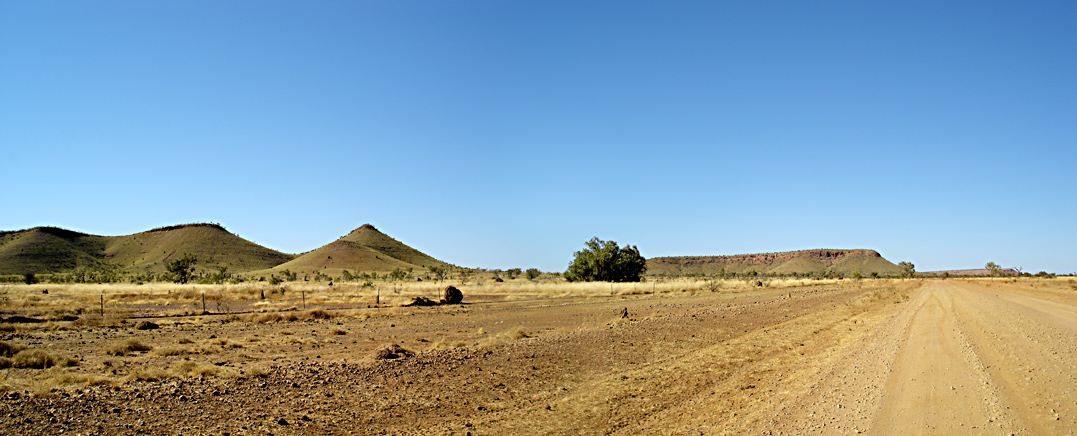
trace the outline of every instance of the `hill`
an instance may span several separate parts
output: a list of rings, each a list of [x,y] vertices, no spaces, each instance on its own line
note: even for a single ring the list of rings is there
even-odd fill
[[[0,274],[43,273],[58,273],[69,272],[82,268],[114,268],[124,272],[163,272],[170,261],[187,253],[197,255],[199,267],[205,269],[220,265],[227,266],[233,273],[268,268],[292,260],[295,256],[275,251],[238,237],[216,224],[188,224],[160,228],[127,236],[98,236],[52,227],[40,227],[18,231],[0,232]]]
[[[818,249],[787,252],[722,256],[700,256],[658,257],[647,260],[648,275],[661,275],[674,276],[700,274],[705,275],[716,275],[723,271],[727,273],[742,273],[753,271],[763,274],[789,274],[794,273],[801,275],[831,271],[841,274],[850,274],[858,272],[867,277],[873,272],[883,275],[897,274],[901,271],[896,265],[883,258],[879,253],[873,250],[846,250]]]
[[[4,232],[0,233],[0,274],[8,274],[64,272],[82,268],[95,268],[104,265],[103,254],[107,245],[106,238],[53,227],[37,227],[32,229]]]
[[[187,253],[197,255],[199,267],[228,266],[231,271],[238,272],[265,269],[292,260],[295,256],[267,248],[241,238],[229,232],[220,225],[212,224],[194,224],[165,227],[127,236],[109,238],[109,243],[103,256],[107,262],[118,265],[126,271],[143,271],[162,272],[169,262]]]
[[[444,266],[449,265],[425,254],[382,233],[370,224],[366,224],[333,242],[266,271],[254,271],[253,275],[273,273],[285,270],[306,274],[318,271],[331,276],[341,275],[344,269],[354,272],[388,272],[398,268],[404,270],[411,268],[416,271],[424,271],[431,266]]]
[[[951,276],[992,276],[992,272],[990,270],[981,268],[981,269],[948,270],[924,272],[924,274],[929,274],[938,275],[947,274]],[[1013,276],[1021,274],[1016,269],[1010,268],[999,269],[1000,276]]]

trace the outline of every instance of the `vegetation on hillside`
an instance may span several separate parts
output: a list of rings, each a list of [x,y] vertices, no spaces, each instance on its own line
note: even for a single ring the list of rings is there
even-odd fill
[[[234,271],[248,271],[269,268],[291,260],[294,256],[260,246],[228,232],[219,224],[185,224],[159,228],[131,235],[111,237],[92,235],[49,227],[40,227],[21,231],[5,232],[0,236],[0,274],[20,274],[31,271],[36,274],[65,275],[70,282],[112,282],[119,276],[139,276],[138,280],[147,281],[160,280],[162,274],[168,275],[167,265],[181,253],[187,252],[200,257],[202,267],[209,269],[219,266],[225,266]]]
[[[194,265],[197,260],[197,257],[189,253],[185,253],[183,256],[169,263],[167,267],[167,272],[172,276],[172,280],[176,283],[185,284],[189,281],[191,273],[193,272]]]

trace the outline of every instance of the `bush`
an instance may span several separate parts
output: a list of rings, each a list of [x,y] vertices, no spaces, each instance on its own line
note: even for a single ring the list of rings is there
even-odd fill
[[[190,279],[194,269],[194,265],[197,260],[196,256],[188,253],[185,253],[181,258],[171,261],[166,268],[173,281],[180,284],[186,284]]]
[[[646,269],[646,260],[635,246],[626,246],[622,249],[615,241],[604,241],[595,237],[586,243],[587,248],[574,253],[574,259],[563,276],[570,282],[581,281],[639,282]]]

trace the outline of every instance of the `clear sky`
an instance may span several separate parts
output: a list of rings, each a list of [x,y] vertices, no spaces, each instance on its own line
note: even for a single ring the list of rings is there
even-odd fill
[[[592,235],[638,246],[645,257],[754,253],[819,248],[870,248],[892,261],[913,261],[919,271],[981,267],[989,261],[1030,271],[1077,272],[1077,170],[1077,1],[1042,2],[506,1],[246,2],[210,1],[0,1],[0,230],[50,225],[101,235],[123,235],[179,223],[215,222],[256,243],[291,253],[313,250],[366,223],[439,259],[464,266],[492,268],[531,267],[560,272]]]

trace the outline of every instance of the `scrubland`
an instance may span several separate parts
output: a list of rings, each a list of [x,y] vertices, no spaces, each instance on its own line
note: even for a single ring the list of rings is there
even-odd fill
[[[311,283],[212,285],[0,285],[4,321],[0,326],[0,421],[17,433],[206,434],[598,434],[1008,433],[1050,434],[1077,427],[1076,383],[1067,366],[1077,355],[1077,283],[1061,279],[867,280],[682,280],[620,284],[511,281],[455,284],[464,294],[464,305],[400,307],[418,296],[437,300],[446,282],[380,282],[372,285]]]

